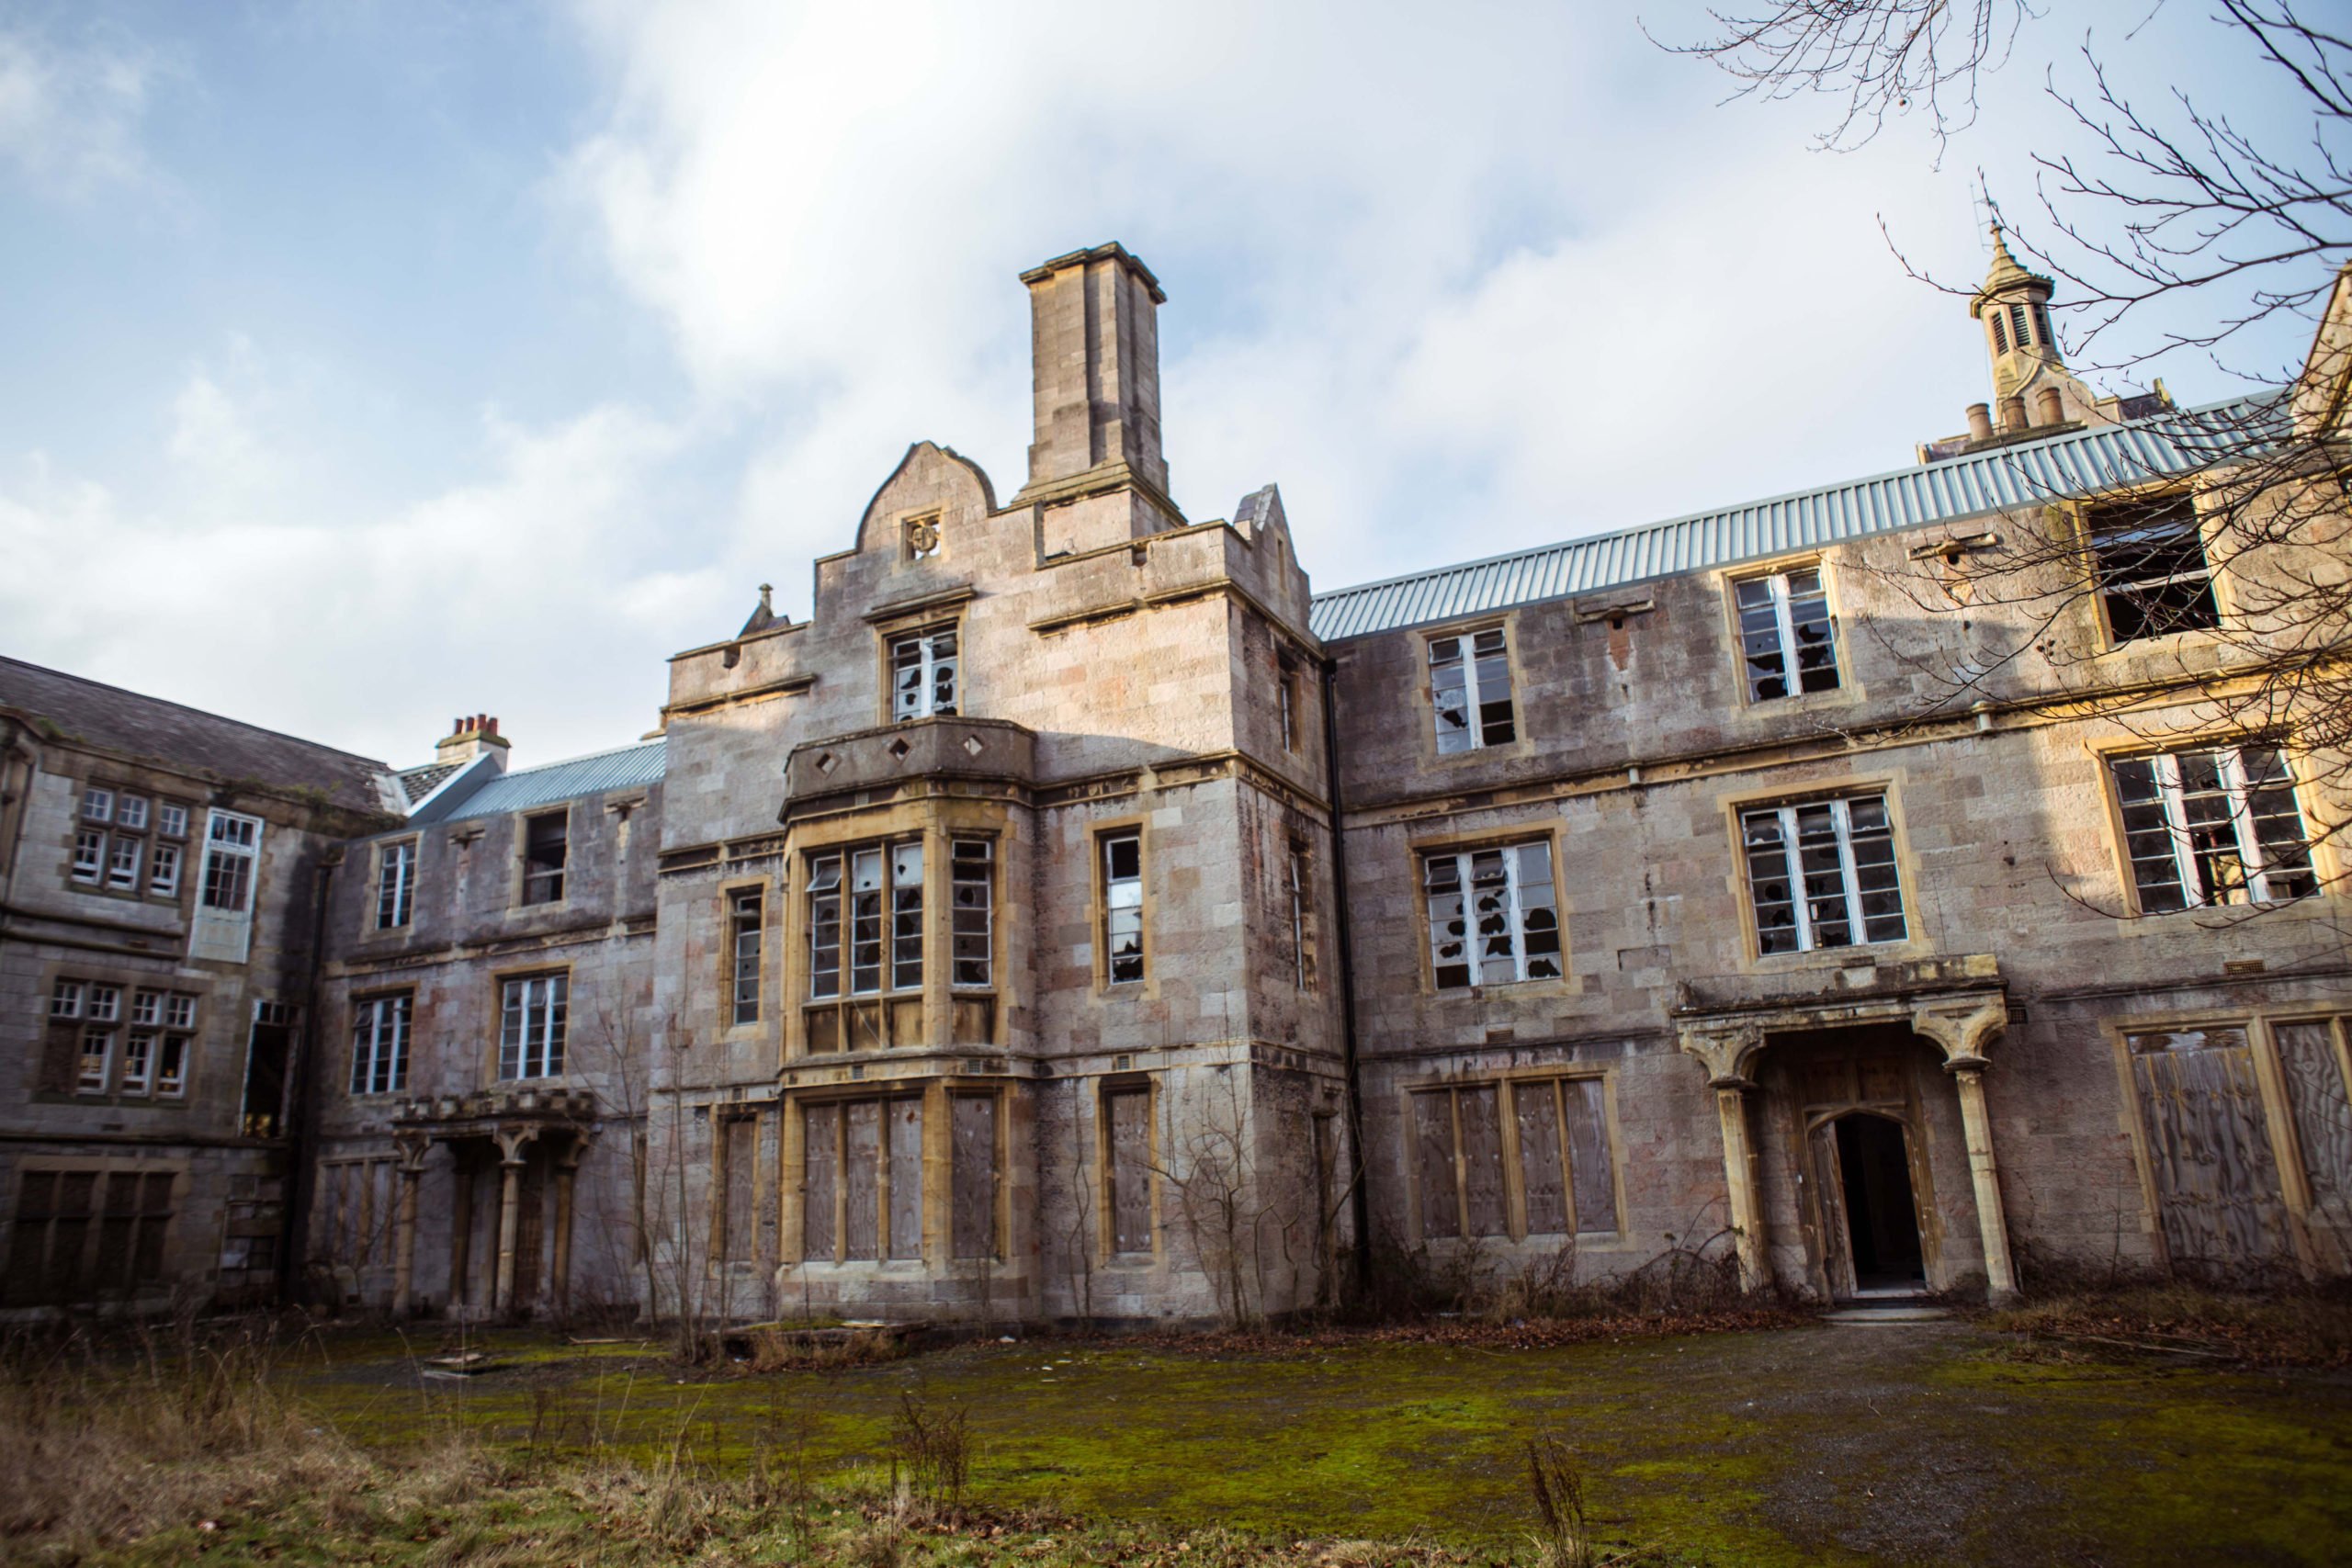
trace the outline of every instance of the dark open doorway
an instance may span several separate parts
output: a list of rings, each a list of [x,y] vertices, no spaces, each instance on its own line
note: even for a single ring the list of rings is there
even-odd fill
[[[1925,1289],[1923,1253],[1903,1125],[1883,1116],[1855,1112],[1839,1118],[1835,1125],[1852,1258],[1854,1286],[1858,1294],[1906,1293]]]

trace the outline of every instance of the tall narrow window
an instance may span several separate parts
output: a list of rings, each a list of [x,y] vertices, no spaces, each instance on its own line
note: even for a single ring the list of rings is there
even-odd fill
[[[522,903],[529,905],[559,901],[564,897],[565,871],[568,850],[568,812],[559,811],[526,818],[525,826],[524,867]]]
[[[159,841],[153,846],[150,858],[149,892],[158,897],[175,897],[178,892],[181,849],[177,844]]]
[[[833,849],[809,858],[807,905],[810,1004],[803,1012],[806,1049],[813,1055],[917,1042],[924,1037],[928,1016],[921,996],[924,972],[924,855],[920,839]]]
[[[2030,309],[2039,341],[2046,347],[2055,349],[2056,344],[2046,305],[2036,301]]]
[[[393,995],[362,999],[356,1003],[350,1092],[355,1095],[398,1093],[406,1089],[413,994],[405,992]]]
[[[1890,821],[1883,795],[1872,795],[1761,808],[1745,812],[1741,820],[1759,949],[1765,954],[1902,941],[1907,935]]]
[[[898,639],[891,644],[894,718],[901,721],[931,716],[948,716],[957,714],[957,632],[948,628]]]
[[[2194,908],[2283,900],[2310,895],[2316,885],[2291,779],[2276,747],[2250,746],[2178,751],[2112,762],[2139,909],[2146,914]]]
[[[956,840],[951,852],[952,985],[960,987],[986,987],[992,985],[993,905],[992,843],[987,840]]]
[[[2003,319],[2000,311],[1996,309],[1987,313],[1996,355],[2008,353],[2009,344]]]
[[[418,841],[410,838],[380,846],[376,925],[379,931],[406,927],[411,920]]]
[[[1151,1095],[1148,1087],[1119,1088],[1105,1094],[1102,1101],[1107,1145],[1104,1170],[1107,1178],[1104,1211],[1109,1220],[1111,1251],[1115,1255],[1148,1254],[1153,1248],[1150,1115]]]
[[[1311,865],[1307,845],[1298,840],[1290,841],[1284,863],[1291,942],[1294,955],[1295,986],[1302,992],[1315,988],[1316,937]]]
[[[1299,704],[1299,666],[1296,658],[1286,649],[1277,654],[1277,693],[1282,746],[1286,751],[1296,752],[1300,747]]]
[[[85,1094],[105,1094],[110,1087],[114,1031],[90,1026],[83,1032],[80,1057],[75,1084],[76,1092]]]
[[[101,880],[106,859],[107,837],[104,832],[85,829],[76,831],[72,865],[72,874],[74,881],[95,884]]]
[[[732,977],[731,993],[731,1022],[740,1025],[758,1022],[761,1011],[761,958],[763,920],[763,895],[759,889],[737,891],[730,896],[729,918]]]
[[[810,863],[808,889],[811,998],[820,999],[840,996],[842,974],[842,857],[835,853],[816,858]]]
[[[2029,346],[2030,341],[2027,314],[2023,305],[2011,304],[2008,308],[2013,338],[2019,350]]]
[[[505,1081],[560,1076],[563,1070],[569,979],[561,974],[510,979],[503,983],[499,1077]]]
[[[133,1030],[126,1035],[119,1091],[126,1095],[147,1095],[152,1087],[156,1038],[152,1032]]]
[[[923,956],[923,850],[920,840],[895,845],[891,850],[891,985],[894,989],[913,989],[922,986]]]
[[[107,862],[107,884],[109,888],[128,891],[136,889],[140,881],[141,839],[119,833],[111,840]]]
[[[2089,537],[2095,562],[2094,577],[2113,639],[2118,643],[2220,624],[2208,560],[2192,497],[2183,494],[2152,501],[2110,504],[2093,509],[2088,515]]]
[[[200,901],[204,908],[228,914],[250,915],[253,871],[257,853],[261,824],[259,819],[216,811],[211,814]]]
[[[1811,693],[1836,689],[1839,683],[1833,631],[1821,572],[1816,567],[1738,581],[1735,592],[1750,701],[1763,701],[1787,696],[1795,692]]]
[[[1114,984],[1142,981],[1145,977],[1144,918],[1139,833],[1131,830],[1106,834],[1100,839],[1104,953],[1108,982]]]
[[[1000,1182],[997,1129],[997,1098],[992,1095],[959,1095],[949,1098],[951,1122],[951,1250],[957,1260],[1001,1257],[997,1213],[997,1190]]]
[[[1439,753],[1449,754],[1511,742],[1516,733],[1506,634],[1500,626],[1468,634],[1431,638],[1429,645],[1432,700]]]
[[[1560,977],[1562,972],[1560,938],[1549,845],[1541,841],[1505,847],[1425,854],[1424,885],[1434,985],[1440,989]]]

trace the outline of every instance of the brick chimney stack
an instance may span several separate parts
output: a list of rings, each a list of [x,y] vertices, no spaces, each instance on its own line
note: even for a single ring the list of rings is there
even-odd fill
[[[450,734],[436,743],[435,761],[442,763],[465,763],[486,754],[492,759],[494,767],[503,772],[506,764],[510,742],[499,734],[497,717],[486,714],[455,718]]]
[[[1044,537],[1046,553],[1093,548],[1182,525],[1182,517],[1167,496],[1167,468],[1161,449],[1156,311],[1165,296],[1146,265],[1114,243],[1054,259],[1021,276],[1030,290],[1033,314],[1034,432],[1027,483],[1012,503],[1044,507]]]

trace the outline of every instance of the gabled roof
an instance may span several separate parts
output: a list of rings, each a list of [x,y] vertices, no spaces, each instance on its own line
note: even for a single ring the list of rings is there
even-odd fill
[[[2261,399],[2243,399],[2144,421],[2079,430],[1855,480],[1317,594],[1311,604],[1310,629],[1327,642],[1597,591],[1867,536],[2009,510],[2203,467],[2267,411]]]
[[[413,818],[413,821],[452,821],[509,813],[661,782],[665,769],[666,741],[654,741],[503,774],[469,792],[445,811],[429,807]]]
[[[463,765],[459,762],[436,762],[401,771],[397,776],[408,804],[413,807],[424,799]]]
[[[0,657],[0,705],[42,720],[67,738],[153,763],[232,779],[249,779],[275,788],[317,790],[336,806],[365,812],[390,813],[397,810],[388,766],[375,761],[206,712],[9,658]]]

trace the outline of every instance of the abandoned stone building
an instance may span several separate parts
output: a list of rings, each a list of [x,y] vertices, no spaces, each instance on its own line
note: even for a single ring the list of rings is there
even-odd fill
[[[483,1316],[598,1308],[1035,1322],[1257,1316],[1327,1303],[1363,1267],[1625,1273],[1674,1248],[1735,1257],[1743,1279],[1826,1297],[2009,1291],[2034,1264],[2337,1272],[2352,1266],[2352,993],[2334,766],[2289,734],[2214,717],[2240,647],[2221,636],[2264,573],[2343,571],[2340,528],[2292,560],[2209,555],[2199,417],[2164,397],[2102,398],[2068,371],[2049,328],[2050,286],[1996,242],[1973,307],[1995,393],[1900,471],[1312,597],[1273,486],[1201,523],[1171,502],[1160,440],[1154,276],[1114,244],[1032,270],[1035,428],[1025,484],[1008,500],[951,448],[915,444],[816,574],[808,620],[759,604],[738,632],[676,654],[654,731],[603,754],[522,769],[493,718],[460,718],[424,764],[396,769],[17,662],[0,661],[0,1196],[12,1310],[297,1292],[396,1312]],[[2303,388],[2274,415],[2342,426],[2352,286],[2341,280]],[[2078,582],[2052,600],[1988,588],[2004,539],[2065,527]]]

